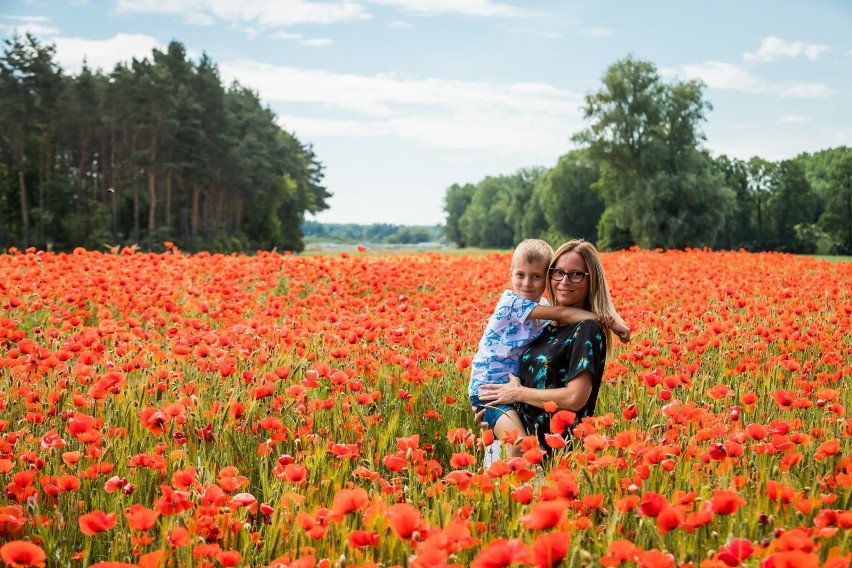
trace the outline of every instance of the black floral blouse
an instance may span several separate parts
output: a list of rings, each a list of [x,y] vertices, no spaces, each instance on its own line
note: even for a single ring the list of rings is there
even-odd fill
[[[549,325],[529,346],[522,355],[519,376],[522,386],[539,389],[562,388],[584,371],[590,372],[593,379],[593,387],[586,405],[576,413],[576,424],[584,417],[593,415],[602,379],[606,357],[606,336],[598,323],[591,320],[585,320],[573,325],[563,326]],[[549,449],[545,442],[544,435],[550,433],[550,414],[543,409],[520,402],[518,409],[523,418],[528,432],[536,433],[543,449]],[[566,431],[566,437],[571,435]]]

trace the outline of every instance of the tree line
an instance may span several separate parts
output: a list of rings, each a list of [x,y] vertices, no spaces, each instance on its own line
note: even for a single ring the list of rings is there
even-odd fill
[[[664,82],[653,63],[630,56],[607,68],[601,89],[585,97],[582,111],[589,126],[572,137],[578,147],[562,156],[553,168],[526,168],[510,175],[490,176],[476,184],[454,184],[445,191],[446,237],[461,247],[506,248],[525,238],[540,237],[556,243],[578,236],[597,243],[601,249],[617,249],[637,245],[644,248],[684,248],[688,247],[852,254],[852,149],[839,147],[776,162],[756,157],[746,160],[711,155],[702,145],[706,138],[700,128],[712,106],[703,96],[704,85],[697,81]]]
[[[371,243],[392,244],[400,245],[407,244],[416,244],[432,242],[440,242],[444,240],[443,228],[439,225],[408,226],[384,223],[366,224],[344,223],[322,223],[315,221],[305,221],[302,226],[302,232],[306,243],[315,242],[323,242],[341,244]]]
[[[305,215],[326,209],[330,194],[322,184],[323,166],[311,149],[276,124],[275,114],[261,103],[256,93],[236,82],[225,88],[216,65],[206,54],[191,62],[182,43],[173,40],[164,51],[155,48],[149,58],[119,64],[107,73],[84,66],[77,75],[67,75],[55,61],[55,47],[28,34],[5,40],[0,70],[0,246],[65,250],[78,246],[90,248],[136,244],[151,250],[169,240],[184,249],[230,251],[263,249],[302,250],[301,226]]]

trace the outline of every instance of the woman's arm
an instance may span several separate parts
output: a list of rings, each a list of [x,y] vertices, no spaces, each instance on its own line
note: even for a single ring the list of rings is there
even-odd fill
[[[631,336],[631,331],[622,318],[616,313],[614,317],[608,320],[598,316],[593,312],[579,308],[566,306],[561,306],[539,305],[531,311],[527,318],[547,320],[551,320],[566,324],[573,325],[585,320],[590,320],[595,321],[602,326],[607,327],[624,343],[630,342]]]
[[[527,319],[540,319],[557,321],[563,323],[572,325],[584,320],[592,320],[601,323],[598,317],[592,312],[579,308],[567,306],[561,306],[539,305],[533,309],[527,317]]]
[[[479,398],[483,401],[491,403],[504,404],[524,403],[536,407],[542,408],[546,402],[553,401],[559,409],[577,411],[583,408],[591,395],[593,385],[592,374],[588,371],[582,371],[568,383],[566,387],[547,389],[537,389],[522,386],[517,376],[509,374],[510,379],[508,383],[500,384],[486,384],[481,386],[479,390]]]

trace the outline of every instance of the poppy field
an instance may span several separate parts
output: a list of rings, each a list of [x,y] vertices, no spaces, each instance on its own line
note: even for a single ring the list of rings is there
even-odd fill
[[[0,563],[6,566],[141,567],[441,567],[445,566],[766,567],[849,567],[852,552],[852,264],[770,253],[635,250],[602,254],[615,305],[634,332],[632,343],[617,346],[607,368],[595,415],[573,428],[573,446],[554,436],[554,457],[547,460],[533,437],[520,441],[524,456],[481,465],[490,434],[476,426],[467,399],[468,366],[493,305],[508,282],[510,254],[373,254],[369,249],[327,256],[185,254],[168,243],[166,253],[74,251],[71,255],[12,249],[0,257]],[[550,416],[553,430],[564,430],[572,420],[563,410]]]

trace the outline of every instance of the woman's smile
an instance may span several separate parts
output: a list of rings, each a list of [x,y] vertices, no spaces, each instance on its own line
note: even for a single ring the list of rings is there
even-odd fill
[[[580,307],[581,308],[585,307],[588,294],[589,284],[589,279],[587,275],[580,283],[573,283],[566,276],[560,281],[552,281],[552,287],[557,305]],[[553,267],[561,270],[566,273],[578,271],[584,273],[588,271],[584,259],[577,253],[572,251],[562,254],[554,263]]]

